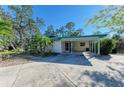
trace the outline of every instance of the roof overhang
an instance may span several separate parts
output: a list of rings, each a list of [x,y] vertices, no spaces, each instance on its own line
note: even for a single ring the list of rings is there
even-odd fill
[[[76,36],[62,37],[57,37],[53,39],[55,40],[68,41],[96,41],[101,39],[102,38],[107,36],[107,34],[104,34],[100,35],[92,35],[80,36]]]
[[[100,39],[99,37],[83,37],[79,38],[62,38],[61,41],[96,41]]]
[[[107,34],[103,34],[105,35],[88,35],[84,36],[70,37],[65,37],[61,38],[61,41],[97,41],[101,39],[102,38],[107,36]]]

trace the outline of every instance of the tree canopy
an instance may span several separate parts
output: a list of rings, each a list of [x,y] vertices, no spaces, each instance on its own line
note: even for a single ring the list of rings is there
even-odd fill
[[[75,24],[74,22],[68,22],[65,26],[65,28],[69,31],[70,31],[74,30]]]
[[[49,37],[51,36],[55,36],[53,35],[55,34],[53,25],[49,25],[47,28],[46,32],[45,30],[45,35]]]
[[[124,33],[124,6],[106,6],[102,9],[95,15],[90,19],[88,21],[85,26],[86,26],[86,27],[90,25],[94,25],[97,29],[104,28],[110,29],[109,30],[109,32],[113,32],[119,34]]]

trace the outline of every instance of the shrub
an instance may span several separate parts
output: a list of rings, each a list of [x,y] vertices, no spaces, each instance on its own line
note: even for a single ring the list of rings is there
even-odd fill
[[[114,54],[117,53],[117,48],[116,47],[112,49],[112,53]]]
[[[51,44],[51,39],[42,35],[39,33],[35,34],[31,39],[32,39],[30,43],[27,48],[27,50],[28,50],[30,54],[37,54],[35,55],[39,54],[37,55],[41,54],[41,55],[45,53],[48,49]]]
[[[1,61],[11,58],[12,56],[25,52],[21,49],[17,49],[13,50],[9,51],[11,50],[4,50],[1,52],[0,53],[0,58],[3,60]]]
[[[114,39],[103,39],[101,42],[101,46],[100,53],[106,55],[107,55],[113,51],[111,50],[115,47],[116,43]]]

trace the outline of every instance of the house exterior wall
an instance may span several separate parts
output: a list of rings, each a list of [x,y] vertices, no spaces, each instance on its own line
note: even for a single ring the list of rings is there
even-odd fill
[[[89,48],[89,42],[73,42],[72,47],[72,51],[74,51],[79,52],[77,51],[81,52],[86,51],[86,48]],[[80,43],[85,43],[85,46],[80,46]]]
[[[54,41],[52,47],[52,51],[58,53],[62,53],[62,45],[61,40],[57,40],[59,41]]]
[[[65,52],[65,42],[62,42],[62,52]]]
[[[81,52],[86,51],[86,48],[89,48],[89,42],[87,41],[82,42],[80,41],[71,41],[72,45],[72,52]],[[67,53],[66,52],[68,51],[65,51],[65,42],[68,42],[66,41],[62,41],[61,45],[62,47],[61,46],[62,50],[61,52]],[[80,46],[80,43],[85,43],[85,46]],[[70,41],[69,40],[69,42],[70,42]]]

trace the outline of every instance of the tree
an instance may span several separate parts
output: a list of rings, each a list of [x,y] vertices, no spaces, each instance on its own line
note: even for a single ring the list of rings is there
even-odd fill
[[[100,35],[102,33],[100,31],[97,31],[93,32],[93,35]]]
[[[58,36],[64,36],[65,28],[66,27],[62,26],[60,27],[58,28],[60,29],[56,29],[56,32]]]
[[[44,25],[45,27],[45,23],[43,19],[38,17],[35,19],[32,18],[32,6],[9,6],[12,12],[11,11],[12,16],[11,16],[7,13],[1,8],[0,9],[0,49],[4,49],[3,48],[8,50],[10,47],[11,46],[12,48],[12,45],[16,44],[17,47],[15,48],[21,48],[26,51],[30,51],[37,54],[45,54],[43,53],[48,52],[49,45],[52,43],[51,39],[47,37],[42,35],[41,30]],[[48,29],[48,35],[50,32],[50,35],[54,35],[54,29],[52,25],[49,25],[47,31]]]
[[[70,35],[71,36],[80,36],[80,33],[76,31],[75,32],[71,32]]]
[[[120,35],[120,34],[124,33],[124,6],[107,6],[105,7],[99,11],[95,16],[88,20],[88,21],[85,26],[93,25],[98,29],[105,28],[109,29],[110,32],[112,32],[116,33]]]
[[[122,38],[120,36],[115,34],[115,36],[114,34],[112,38],[118,40]]]
[[[12,24],[10,21],[4,20],[0,20],[0,46],[4,48],[8,48],[9,45],[12,41],[14,37],[13,38]]]
[[[42,18],[38,17],[36,19],[36,25],[38,28],[40,32],[42,28],[44,25],[45,27],[45,22]]]
[[[10,22],[11,19],[11,15],[10,17],[9,13],[5,12],[3,8],[0,6],[0,19],[5,20],[9,20]]]
[[[31,29],[29,29],[29,21],[32,21],[29,19],[32,19],[32,6],[27,6],[21,5],[23,6],[9,6],[9,7],[12,11],[12,15],[13,13],[12,17],[13,21],[12,19],[13,23],[13,28],[15,31],[17,40],[19,41],[19,45],[17,45],[21,48],[24,48],[25,44],[24,46],[26,37],[28,35]]]
[[[68,22],[65,26],[65,28],[69,31],[73,31],[75,26],[75,23],[73,22]]]
[[[12,23],[10,15],[7,13],[0,7],[0,45],[1,49],[8,49],[9,46],[12,46],[14,49],[14,46],[12,44],[14,37],[14,31],[12,29]]]
[[[56,35],[55,34],[55,32],[53,26],[54,25],[49,25],[47,28],[46,32],[45,30],[45,35],[49,37],[52,36]]]
[[[64,26],[62,26],[57,29],[56,30],[57,36],[61,36],[59,37],[66,36],[81,36],[83,33],[83,29],[82,28],[76,29],[74,28],[75,24],[76,23],[70,22],[69,22]]]
[[[82,34],[83,29],[77,29],[76,31],[72,31],[70,34],[70,36],[81,36]]]
[[[51,42],[50,38],[47,37],[42,35],[42,34],[38,32],[38,33],[35,34],[32,38],[32,42],[29,44],[28,49],[31,53],[39,54],[43,54],[47,51],[49,46],[51,43]]]
[[[33,36],[35,33],[40,32],[41,32],[42,27],[45,26],[45,23],[43,19],[39,17],[38,16],[35,20],[33,19],[29,19],[27,26],[27,30],[29,31],[29,36]]]
[[[80,36],[81,36],[83,33],[84,35],[83,30],[84,29],[80,28],[76,30],[79,34],[77,35]]]
[[[27,27],[27,29],[29,32],[28,36],[29,34],[29,36],[33,36],[35,33],[39,31],[39,29],[36,24],[36,21],[33,19],[29,19]]]

